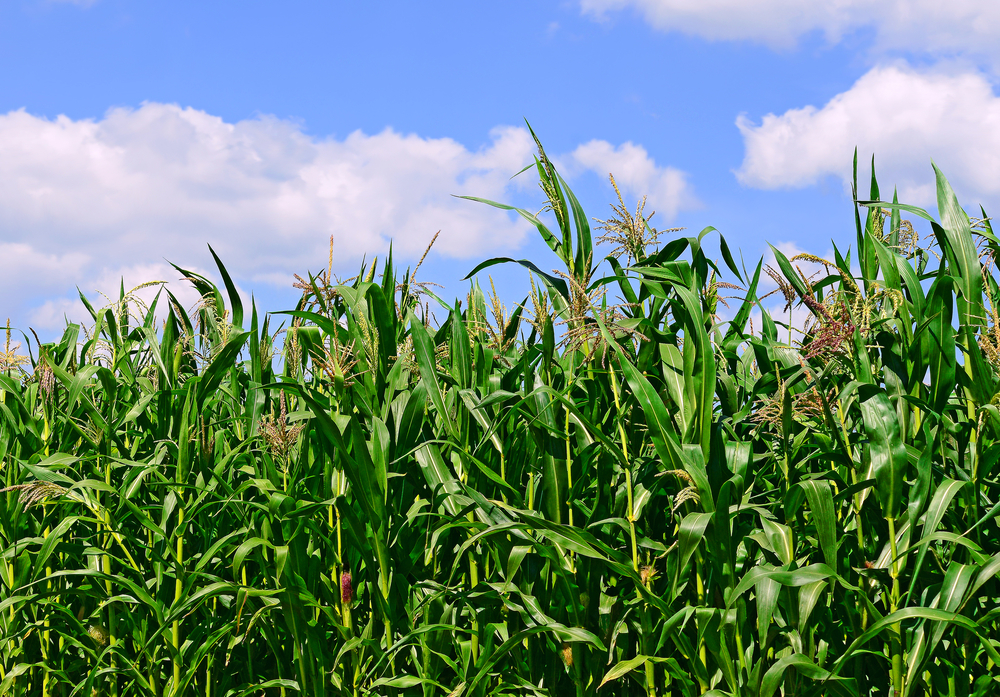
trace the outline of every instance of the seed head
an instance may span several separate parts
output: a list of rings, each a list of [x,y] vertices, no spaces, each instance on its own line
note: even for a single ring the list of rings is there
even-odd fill
[[[50,498],[59,498],[68,491],[63,487],[54,483],[37,480],[0,489],[0,493],[5,493],[11,491],[15,491],[19,492],[18,498],[20,503],[24,505],[25,510]]]
[[[657,476],[667,475],[671,475],[677,478],[686,484],[678,493],[674,500],[674,504],[671,510],[671,514],[675,513],[685,501],[694,500],[696,503],[700,502],[700,496],[698,490],[691,477],[684,469],[676,469],[663,472]]]
[[[429,293],[429,288],[434,287],[443,288],[440,284],[427,281],[416,281],[417,272],[424,262],[441,232],[440,230],[435,233],[420,259],[410,274],[409,279],[402,283],[397,284],[395,290],[400,296],[396,305],[398,318],[403,321],[406,310],[412,304],[419,307],[423,296]]]
[[[856,328],[844,303],[839,303],[832,308],[816,300],[811,296],[804,296],[803,301],[813,312],[820,324],[819,329],[813,333],[812,339],[807,348],[807,358],[822,357],[826,358],[842,354],[846,350],[844,346],[852,339]]]
[[[17,353],[20,348],[20,343],[11,343],[11,336],[10,321],[8,317],[6,328],[6,338],[4,350],[0,352],[0,372],[6,372],[16,368],[19,369],[23,365],[29,362],[28,358]]]
[[[581,350],[585,352],[584,362],[595,359],[606,367],[611,348],[605,333],[600,327],[602,323],[614,340],[626,338],[638,343],[648,338],[635,329],[622,311],[628,304],[608,305],[605,290],[596,287],[588,291],[589,276],[582,280],[555,269],[554,273],[567,281],[570,291],[570,299],[567,318],[556,323],[567,326],[561,343],[570,353]],[[590,258],[586,264],[590,267]]]
[[[516,328],[511,332],[508,338],[508,329],[513,316],[501,300],[496,290],[492,276],[489,277],[491,291],[488,296],[484,296],[478,286],[474,287],[467,296],[466,324],[471,338],[484,337],[487,344],[501,354],[505,352],[514,344],[516,337]]]
[[[552,314],[552,309],[549,303],[549,297],[545,290],[534,283],[534,276],[530,276],[531,291],[530,298],[532,307],[528,321],[535,329],[539,335],[542,335],[544,328],[546,322],[551,320]]]
[[[35,372],[38,378],[39,386],[39,390],[43,399],[47,402],[51,402],[54,397],[55,391],[55,379],[54,372],[49,362],[47,355],[43,354],[37,366]]]
[[[279,398],[280,410],[278,415],[269,415],[260,420],[260,426],[267,448],[274,454],[284,457],[291,449],[304,427],[304,424],[297,424],[290,427],[287,422],[287,410],[285,394],[282,390]]]
[[[785,278],[783,274],[768,264],[765,268],[765,272],[776,284],[779,287],[759,299],[762,300],[774,293],[781,292],[786,304],[782,311],[786,312],[790,310],[798,295],[793,284]]]
[[[911,220],[901,220],[900,224],[896,230],[898,242],[896,248],[900,253],[905,255],[908,259],[916,256],[919,240],[919,233],[913,226]]]
[[[619,205],[611,204],[614,214],[610,219],[595,221],[602,224],[598,228],[606,232],[596,241],[612,244],[613,248],[610,255],[616,258],[626,257],[626,263],[636,260],[644,259],[648,248],[658,245],[661,234],[665,232],[678,232],[684,228],[674,228],[667,230],[657,230],[648,223],[656,212],[645,215],[646,196],[637,203],[635,213],[631,213],[625,203],[613,175],[608,175],[618,198]]]
[[[354,349],[355,342],[352,340],[345,344],[341,344],[336,333],[330,335],[330,347],[328,348],[325,343],[320,346],[321,355],[317,352],[313,353],[313,359],[315,371],[320,373],[334,383],[335,389],[339,392],[353,383],[352,377],[354,368],[358,362]]]

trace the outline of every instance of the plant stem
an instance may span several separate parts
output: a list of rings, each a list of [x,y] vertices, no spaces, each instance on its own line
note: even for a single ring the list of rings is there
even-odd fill
[[[176,569],[174,605],[179,605],[183,597],[183,586],[182,571],[184,550],[183,546],[184,528],[184,508],[180,505],[178,512],[176,551],[177,564]],[[180,694],[180,683],[181,673],[180,650],[181,643],[180,632],[180,619],[174,619],[172,626],[172,645],[174,650],[173,665],[173,684],[172,693],[175,697]]]
[[[568,523],[571,528],[574,524],[572,499],[573,478],[572,471],[572,453],[570,433],[570,429],[571,421],[568,407],[565,411],[565,443],[567,482],[567,499],[566,503],[568,512]],[[572,561],[572,552],[570,558]]]
[[[632,475],[628,452],[627,438],[622,423],[621,407],[617,379],[614,370],[610,370],[609,374],[616,411],[618,416],[617,423],[625,465],[625,469],[627,497],[627,519],[629,523],[633,568],[637,573],[639,569],[638,561],[637,540],[635,524]]]
[[[701,551],[696,551],[695,556],[696,590],[698,607],[704,607],[705,603],[705,591],[704,580],[702,576],[702,562]],[[698,643],[698,654],[702,667],[707,677],[707,653],[704,638],[700,637]],[[698,678],[700,694],[704,694],[708,689],[708,685],[699,674]]]
[[[903,660],[901,644],[901,623],[897,622],[892,626],[890,638],[891,672],[893,688],[897,696],[903,695]],[[890,601],[890,612],[897,612],[900,596],[900,590],[897,554],[897,547],[894,520],[891,516],[887,518],[890,540],[890,552],[892,556],[891,569],[892,587]]]

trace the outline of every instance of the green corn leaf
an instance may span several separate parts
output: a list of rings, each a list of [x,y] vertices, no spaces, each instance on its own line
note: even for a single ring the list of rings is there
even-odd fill
[[[950,612],[958,612],[966,591],[977,569],[975,565],[966,565],[953,562],[947,570],[938,595],[933,604],[935,608]],[[947,622],[933,621],[924,624],[917,633],[908,663],[907,683],[915,682],[915,678],[924,667],[927,657],[933,654],[948,627]]]
[[[553,302],[561,299],[565,302],[569,302],[569,290],[568,285],[564,279],[542,271],[533,263],[527,260],[517,260],[507,257],[498,257],[483,262],[476,266],[463,280],[467,280],[482,270],[501,263],[515,263],[525,268],[539,276],[553,295]]]
[[[979,639],[981,645],[987,655],[995,662],[1000,663],[1000,655],[990,642],[976,622],[957,613],[933,608],[917,607],[908,607],[889,614],[873,623],[866,631],[856,638],[844,652],[834,667],[832,674],[837,675],[842,668],[844,663],[852,657],[863,645],[893,625],[911,619],[924,619],[956,625],[968,631]]]
[[[694,393],[694,403],[701,407],[696,412],[697,442],[701,445],[704,455],[708,455],[713,413],[716,376],[715,350],[706,330],[700,301],[696,295],[686,288],[678,287],[674,290],[682,299],[687,315],[685,326],[685,350],[689,346],[693,347],[694,361],[691,372],[685,372],[685,380],[691,383],[687,389]]]
[[[619,366],[641,407],[645,415],[653,444],[662,462],[670,465],[670,469],[683,469],[682,465],[676,453],[676,446],[671,448],[669,444],[676,443],[676,437],[666,408],[662,400],[650,383],[629,361],[620,348],[607,333],[606,335],[617,352]],[[606,326],[601,329],[606,332]]]
[[[591,231],[588,219],[575,195],[560,174],[558,178],[560,189],[569,205],[573,215],[574,226],[576,231],[576,254],[575,261],[576,273],[579,278],[589,278],[593,259],[593,245]]]
[[[933,221],[936,219],[923,208],[908,204],[901,204],[896,201],[894,195],[894,201],[890,203],[883,201],[874,200],[856,201],[860,206],[881,208],[891,212],[903,211],[912,213],[927,221]]]
[[[727,266],[737,279],[738,281],[742,283],[743,279],[736,264],[729,247],[725,239],[725,237],[720,234],[719,239],[720,251]]]
[[[677,408],[678,428],[681,433],[686,433],[693,422],[695,415],[694,392],[689,395],[684,375],[684,367],[683,358],[678,348],[672,344],[660,344],[660,350],[661,364],[665,383],[669,394]]]
[[[712,513],[693,512],[685,516],[681,521],[678,533],[678,556],[677,573],[674,579],[674,592],[675,594],[678,583],[689,563],[691,558],[704,537],[708,525],[712,519]]]
[[[648,663],[663,663],[672,659],[654,656],[639,655],[631,659],[621,661],[605,674],[598,686],[599,689],[609,682],[616,680],[624,676],[633,671],[643,667]]]
[[[883,223],[881,212],[868,208],[866,217],[865,230],[863,240],[859,240],[858,246],[859,262],[867,293],[870,280],[876,279],[879,271],[879,258],[875,246],[877,239],[876,229],[882,227]],[[876,200],[880,198],[875,169],[875,163],[873,154],[871,165],[870,199]]]
[[[798,624],[800,633],[804,634],[808,632],[810,626],[809,619],[823,591],[827,589],[829,585],[827,581],[818,581],[799,588],[798,616]]]
[[[926,512],[912,578],[908,591],[908,596],[912,596],[916,588],[932,536],[937,532],[938,527],[945,516],[956,495],[965,487],[966,483],[949,478],[945,478],[937,488]],[[929,468],[929,462],[923,466]],[[930,460],[929,454],[926,459]]]
[[[896,413],[884,392],[872,385],[861,385],[858,389],[860,397],[860,406],[869,443],[870,456],[874,477],[876,481],[876,492],[885,518],[898,518],[902,500],[903,481],[908,461],[905,448],[900,438],[899,427]]]
[[[803,586],[837,576],[834,570],[825,564],[812,564],[790,571],[779,569],[768,569],[760,567],[755,567],[744,576],[729,596],[727,603],[729,607],[744,593],[754,586],[763,578],[767,578],[783,586],[796,587]]]
[[[563,256],[562,251],[562,244],[556,236],[533,214],[526,210],[503,204],[486,199],[470,196],[457,196],[457,198],[478,202],[503,210],[516,212],[535,227],[551,250],[561,257]],[[479,267],[469,275],[474,275],[479,269]]]
[[[217,389],[227,373],[234,368],[235,361],[249,337],[249,332],[239,332],[230,338],[223,346],[203,373],[200,381],[197,401],[200,406]]]
[[[755,269],[754,274],[748,287],[743,301],[733,319],[729,324],[727,331],[725,344],[728,344],[731,337],[738,336],[742,338],[748,320],[754,307],[757,302],[756,291],[758,284],[763,263],[762,259]]]
[[[415,456],[423,472],[427,485],[435,495],[440,495],[444,506],[451,516],[457,515],[459,508],[455,496],[461,492],[461,486],[451,470],[444,461],[437,445],[433,443],[426,443],[416,451]]]
[[[794,557],[795,545],[794,535],[790,527],[773,521],[761,516],[761,522],[764,533],[770,545],[771,550],[775,553],[780,560],[782,564],[787,565],[791,564]]]
[[[456,442],[460,440],[457,430],[449,411],[445,406],[444,397],[437,375],[437,367],[434,347],[426,329],[421,321],[411,314],[410,319],[410,329],[417,361],[421,372],[421,380],[425,382],[432,401],[447,432]]]
[[[760,697],[771,697],[781,684],[786,670],[792,668],[802,675],[813,680],[824,681],[826,689],[836,694],[848,696],[857,694],[853,679],[849,680],[839,677],[817,665],[806,655],[799,653],[795,653],[779,659],[764,675],[761,684]]]
[[[923,366],[928,366],[930,370],[931,404],[935,411],[942,412],[954,389],[956,381],[955,331],[952,325],[953,285],[951,276],[939,276],[935,281],[928,295],[925,324],[917,333],[920,338],[920,349]],[[912,375],[911,381],[920,380],[923,376]]]
[[[237,329],[242,329],[244,311],[241,299],[235,285],[221,260],[212,247],[208,245],[210,251],[222,277],[230,300],[230,304],[232,311],[232,323]]]
[[[460,389],[468,389],[472,387],[472,358],[468,335],[461,311],[457,308],[451,313],[451,326],[452,332],[449,352],[452,360],[455,377]]]
[[[802,279],[792,266],[786,256],[779,250],[772,245],[769,245],[782,274],[793,287],[799,295],[803,297],[809,294],[808,289]]]
[[[996,392],[996,379],[993,371],[988,364],[984,356],[973,327],[967,325],[964,332],[965,336],[965,344],[964,348],[971,368],[971,392],[978,405],[990,404]]]
[[[961,324],[983,325],[984,315],[982,304],[982,286],[983,280],[978,251],[973,237],[969,218],[959,204],[956,196],[949,183],[937,166],[933,165],[936,178],[938,207],[941,218],[941,226],[933,225],[935,234],[952,267],[952,274],[958,281],[958,288],[962,299],[958,302],[959,316]]]
[[[837,552],[838,548],[837,535],[837,520],[834,506],[833,493],[828,481],[824,480],[808,480],[799,484],[805,492],[812,514],[812,519],[817,531],[818,541],[826,563],[833,569],[837,569]]]

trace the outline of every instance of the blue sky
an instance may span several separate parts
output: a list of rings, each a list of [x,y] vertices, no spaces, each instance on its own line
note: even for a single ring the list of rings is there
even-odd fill
[[[481,195],[538,209],[542,197],[529,177],[509,178],[532,159],[524,119],[529,120],[593,217],[606,217],[613,194],[606,175],[613,171],[629,201],[647,194],[657,227],[715,225],[751,264],[773,243],[820,254],[853,240],[853,213],[844,184],[855,145],[865,161],[874,153],[884,191],[898,184],[903,199],[933,208],[931,157],[946,171],[969,210],[1000,204],[1000,102],[995,93],[1000,41],[1000,5],[976,0],[813,0],[549,0],[493,2],[210,2],[5,0],[0,6],[0,296],[14,326],[52,335],[69,319],[84,319],[75,288],[93,297],[148,280],[168,280],[178,293],[183,287],[164,260],[212,274],[211,242],[246,293],[267,310],[293,305],[292,274],[325,268],[330,235],[334,237],[336,272],[351,276],[364,256],[383,255],[391,238],[402,263],[413,263],[436,230],[443,232],[420,277],[445,283],[445,298],[466,293],[461,278],[482,259],[498,254],[534,258],[544,269],[556,263],[527,227],[501,212],[452,198],[451,194]],[[493,268],[503,295],[519,301],[528,282],[521,270]]]

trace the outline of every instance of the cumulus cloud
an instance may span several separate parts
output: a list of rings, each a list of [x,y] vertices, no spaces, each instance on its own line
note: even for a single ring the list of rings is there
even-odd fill
[[[96,310],[113,305],[119,301],[121,289],[126,292],[130,316],[134,324],[139,323],[158,295],[157,308],[162,309],[169,300],[166,294],[161,292],[164,287],[169,289],[185,310],[191,310],[201,299],[191,284],[183,280],[181,274],[167,263],[154,262],[104,269],[95,277],[79,276],[79,290]],[[30,310],[28,317],[31,326],[52,329],[62,328],[67,320],[89,324],[91,320],[77,294],[72,297],[60,297],[48,298]],[[203,276],[211,276],[211,272],[199,267],[186,269]],[[245,305],[249,305],[247,294],[240,292]]]
[[[616,182],[624,194],[634,197],[648,196],[649,210],[654,210],[668,220],[674,218],[679,211],[693,209],[700,205],[689,184],[685,173],[672,167],[658,165],[642,146],[627,142],[616,147],[606,141],[594,140],[576,147],[571,156],[573,164],[601,175],[614,174]]]
[[[138,270],[174,280],[178,275],[162,259],[189,266],[205,256],[205,243],[211,243],[236,275],[248,281],[284,283],[325,257],[331,234],[340,261],[385,249],[390,239],[403,257],[422,250],[436,230],[442,230],[437,252],[460,257],[518,246],[527,226],[490,208],[451,198],[451,193],[471,193],[492,198],[505,198],[509,177],[531,158],[532,142],[522,128],[495,128],[488,145],[475,152],[448,138],[430,139],[386,130],[377,134],[352,133],[342,140],[311,138],[292,122],[266,117],[232,123],[198,110],[163,104],[147,104],[138,109],[113,109],[101,120],[43,119],[19,110],[0,116],[0,237],[5,262],[0,289],[7,301],[56,295],[33,312],[33,322],[61,322],[61,313],[76,284],[86,292],[118,290],[118,279]],[[150,279],[139,273],[134,283]]]
[[[338,264],[353,263],[360,255],[383,252],[391,240],[398,257],[417,257],[437,230],[442,230],[435,252],[464,259],[517,249],[530,229],[524,222],[489,207],[452,197],[454,193],[506,201],[531,182],[527,177],[509,179],[532,159],[533,142],[524,127],[493,128],[488,143],[475,151],[450,138],[425,138],[388,129],[373,135],[355,131],[342,139],[308,136],[297,123],[267,116],[231,123],[201,110],[151,102],[136,109],[114,108],[101,119],[42,118],[20,110],[0,115],[0,246],[8,273],[0,274],[0,292],[9,303],[33,306],[35,321],[59,322],[76,285],[86,291],[117,291],[120,276],[149,280],[145,273],[177,277],[164,258],[189,268],[205,258],[205,243],[210,243],[243,285],[288,284],[294,271],[301,273],[325,259],[331,235]],[[684,189],[682,173],[656,165],[643,149],[629,144],[618,148],[600,141],[586,145],[579,167],[605,167],[610,160],[642,170],[633,181],[657,186],[671,212],[682,204],[675,194]]]
[[[846,91],[819,108],[812,106],[792,109],[780,115],[768,114],[757,125],[743,115],[736,121],[745,143],[745,157],[736,177],[747,186],[768,189],[809,186],[830,175],[851,181],[851,156],[856,145],[862,160],[874,153],[881,185],[899,185],[901,200],[922,205],[934,203],[933,173],[929,164],[932,157],[962,194],[989,198],[1000,194],[1000,101],[984,76],[977,73],[921,72],[903,65],[873,68]]]
[[[338,251],[348,256],[381,248],[390,237],[404,253],[421,248],[437,229],[442,229],[441,251],[460,256],[517,243],[523,228],[487,215],[482,208],[450,199],[449,194],[468,191],[487,196],[502,196],[509,177],[531,154],[531,141],[522,128],[495,128],[490,145],[474,153],[452,139],[427,139],[386,130],[373,136],[356,131],[342,140],[311,138],[292,122],[266,117],[231,124],[201,111],[163,104],[147,104],[138,109],[112,109],[102,120],[43,119],[18,110],[0,117],[0,202],[6,237],[21,236],[25,241],[48,237],[61,249],[84,236],[127,259],[155,247],[164,252],[183,253],[187,241],[213,241],[244,268],[269,269],[273,259],[307,259],[334,234]]]
[[[978,53],[997,58],[997,42],[1000,37],[1000,5],[990,0],[953,0],[947,3],[931,0],[763,0],[752,2],[743,0],[579,0],[584,13],[600,17],[613,10],[634,9],[649,23],[660,30],[681,32],[713,40],[746,40],[778,48],[792,47],[803,35],[819,32],[832,44],[852,32],[862,29],[874,30],[876,49],[933,52]]]

